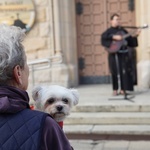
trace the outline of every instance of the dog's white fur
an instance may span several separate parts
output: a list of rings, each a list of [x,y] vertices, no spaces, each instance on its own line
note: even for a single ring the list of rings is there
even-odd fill
[[[75,89],[68,89],[62,86],[56,85],[52,85],[48,86],[38,86],[34,88],[32,92],[32,96],[35,101],[36,108],[42,111],[44,111],[48,113],[58,122],[64,121],[63,120],[67,117],[65,116],[69,115],[72,107],[73,106],[77,105],[79,100],[79,94],[77,90]]]

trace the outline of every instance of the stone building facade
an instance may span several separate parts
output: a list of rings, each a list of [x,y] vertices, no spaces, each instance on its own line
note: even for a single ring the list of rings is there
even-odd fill
[[[35,7],[36,17],[34,25],[29,33],[27,33],[27,37],[24,42],[30,68],[30,84],[29,88],[31,88],[35,85],[40,84],[59,84],[68,87],[74,87],[79,85],[79,74],[80,70],[78,68],[78,53],[77,31],[78,31],[76,19],[76,6],[77,0],[33,0]],[[150,88],[150,41],[149,43],[150,30],[144,30],[139,37],[139,45],[137,49],[137,63],[138,81],[138,85],[143,88]],[[145,23],[149,24],[150,20],[150,9],[149,0],[139,0],[135,2],[135,25],[142,25]],[[105,51],[100,55],[106,57],[107,59]],[[108,67],[105,67],[107,71],[103,71],[109,75],[108,71]],[[92,4],[92,1],[98,2],[101,0],[90,0]],[[88,0],[80,0],[86,3]],[[101,2],[102,4],[107,1],[102,0]],[[116,4],[118,1],[116,0]]]
[[[150,39],[150,32],[149,28],[146,30],[144,30],[142,31],[140,36],[139,37],[139,45],[137,51],[137,63],[138,81],[138,86],[143,89],[149,89],[150,87]],[[136,2],[136,24],[145,24],[145,23],[149,25],[150,23],[150,2],[149,0],[141,1],[143,0],[139,0],[137,1]]]
[[[77,63],[76,40],[75,16],[74,7],[74,1],[70,0],[61,1],[59,0],[34,0],[36,15],[35,23],[33,27],[29,33],[27,33],[27,37],[24,43],[26,50],[28,61],[30,68],[30,84],[29,88],[35,85],[40,84],[59,84],[67,87],[78,86]],[[41,68],[42,65],[46,67]],[[39,61],[44,63],[40,64]],[[46,58],[49,61],[45,61]]]

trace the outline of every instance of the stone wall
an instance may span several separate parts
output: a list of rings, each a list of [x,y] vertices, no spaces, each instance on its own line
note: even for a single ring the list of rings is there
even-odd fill
[[[138,86],[143,89],[147,89],[150,88],[150,40],[149,42],[150,36],[150,32],[149,28],[147,29],[142,30],[140,36],[138,38],[139,43],[139,47],[137,49],[137,57],[138,63],[137,61],[138,78]],[[137,1],[136,2],[136,22],[137,26],[141,26],[145,24],[146,24],[150,25],[150,11],[149,7],[150,5],[150,1],[148,0],[142,1],[144,0],[139,0]]]
[[[53,38],[52,32],[49,31],[52,30],[52,15],[51,17],[52,12],[51,5],[48,0],[34,0],[35,5],[35,9],[36,15],[35,22],[33,27],[29,33],[27,33],[27,37],[24,44],[25,44],[27,56],[28,56],[28,61],[34,60],[36,59],[47,58],[53,48],[52,36]]]
[[[75,17],[74,4],[74,0],[67,0],[63,1],[59,0],[33,0],[35,6],[36,16],[34,25],[30,31],[27,36],[24,42],[26,52],[29,65],[32,62],[38,61],[42,59],[50,59],[50,66],[44,69],[36,70],[43,65],[48,66],[48,64],[42,64],[34,65],[35,69],[31,68],[31,64],[30,66],[29,89],[28,87],[29,92],[35,85],[42,84],[57,84],[62,85],[66,87],[72,87],[78,84],[77,54],[76,45]]]

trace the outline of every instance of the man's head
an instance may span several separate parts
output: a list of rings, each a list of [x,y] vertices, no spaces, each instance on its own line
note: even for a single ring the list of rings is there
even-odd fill
[[[110,17],[111,23],[112,28],[113,27],[116,27],[120,25],[120,16],[118,14],[114,14]]]
[[[22,42],[25,36],[25,34],[21,28],[13,26],[9,26],[4,24],[1,24],[0,27],[0,85],[9,85],[14,86],[21,89],[26,90],[28,85],[28,81],[29,71],[28,66],[26,60],[26,55],[24,49],[24,45],[23,47]]]

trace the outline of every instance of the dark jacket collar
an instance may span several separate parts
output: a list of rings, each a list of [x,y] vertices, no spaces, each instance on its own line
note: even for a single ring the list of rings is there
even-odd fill
[[[26,91],[21,90],[17,88],[10,86],[0,86],[0,113],[15,113],[22,110],[26,108],[29,108],[29,97]]]

